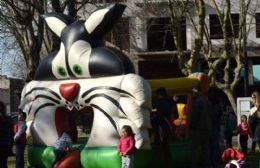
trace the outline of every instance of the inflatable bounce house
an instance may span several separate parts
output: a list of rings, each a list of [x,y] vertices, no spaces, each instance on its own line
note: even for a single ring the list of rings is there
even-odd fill
[[[183,99],[176,104],[177,107],[178,117],[177,119],[172,119],[170,123],[172,127],[172,137],[169,143],[169,146],[171,154],[171,161],[174,166],[180,167],[191,166],[191,143],[189,135],[189,128],[188,126],[190,118],[190,114],[192,103],[192,98],[191,93],[193,88],[199,88],[202,94],[207,94],[209,88],[208,77],[205,73],[197,72],[193,73],[187,77],[174,78],[162,79],[155,79],[147,80],[150,86],[152,91],[152,95],[155,95],[156,90],[162,87],[167,90],[168,96],[172,97],[176,96]],[[160,159],[161,165],[164,165],[163,160],[164,159]],[[152,142],[152,151],[154,152],[154,145]]]
[[[68,159],[66,166],[75,168],[80,165],[86,168],[120,168],[120,158],[117,153],[117,146],[121,127],[126,124],[131,126],[135,132],[136,144],[136,149],[151,149],[147,130],[150,128],[149,113],[151,110],[151,92],[148,83],[142,78],[134,73],[134,69],[132,64],[126,55],[122,52],[114,48],[103,47],[103,37],[113,26],[121,16],[126,6],[119,4],[114,4],[105,8],[97,10],[90,15],[86,21],[76,20],[65,15],[56,13],[50,13],[43,16],[49,28],[60,38],[61,42],[59,51],[51,53],[42,61],[36,71],[34,79],[24,87],[21,98],[20,108],[29,115],[27,122],[29,130],[28,158],[30,166],[39,168],[44,167],[49,168],[51,164],[53,157],[52,147],[54,143],[64,130],[70,129],[72,139],[75,139],[75,123],[68,118],[71,111],[79,111],[85,108],[92,107],[94,114],[94,118],[91,133],[84,147],[81,147],[80,153],[76,153]]]
[[[61,39],[60,50],[49,54],[40,64],[37,69],[34,79],[23,88],[21,99],[20,108],[27,113],[28,135],[28,163],[30,167],[41,168],[50,168],[53,158],[53,144],[65,130],[70,130],[70,135],[75,142],[74,147],[77,149],[58,163],[57,168],[65,167],[70,168],[75,168],[79,167],[88,168],[121,168],[121,159],[117,152],[117,147],[120,135],[120,131],[123,125],[130,125],[135,133],[136,146],[135,161],[135,167],[140,168],[149,167],[152,157],[152,148],[150,140],[149,131],[151,127],[150,119],[152,90],[156,89],[159,85],[174,91],[185,92],[199,83],[199,79],[189,78],[174,79],[154,81],[147,81],[134,73],[134,69],[132,63],[124,53],[116,49],[103,46],[103,37],[109,31],[122,15],[125,8],[123,4],[114,4],[109,6],[95,11],[85,21],[81,20],[76,20],[65,15],[56,13],[50,13],[43,16],[49,28]],[[77,143],[77,133],[75,120],[70,118],[71,113],[84,111],[87,108],[92,108],[94,116],[91,132],[86,142]],[[175,154],[182,156],[181,152],[186,151],[183,149]],[[173,156],[174,160],[178,160],[178,156]]]

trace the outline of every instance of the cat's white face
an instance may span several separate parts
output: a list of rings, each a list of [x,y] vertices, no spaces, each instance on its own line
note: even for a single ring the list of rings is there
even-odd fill
[[[79,111],[84,108],[89,106],[93,108],[94,112],[94,120],[89,140],[87,144],[89,146],[116,146],[118,142],[120,130],[123,125],[130,125],[136,134],[136,147],[141,148],[149,148],[150,144],[149,140],[148,131],[150,127],[150,119],[149,114],[151,107],[151,93],[148,84],[140,76],[133,74],[129,74],[127,75],[90,79],[67,80],[51,81],[33,81],[26,85],[22,93],[21,106],[28,115],[28,123],[31,123],[29,130],[35,144],[52,145],[61,133],[70,126],[68,123],[69,111]]]

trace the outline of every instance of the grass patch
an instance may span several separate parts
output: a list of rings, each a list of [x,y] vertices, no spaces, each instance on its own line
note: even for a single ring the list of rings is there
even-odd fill
[[[247,160],[249,164],[251,167],[252,168],[260,168],[260,150],[256,150],[258,151],[254,153],[250,152],[248,153]],[[9,157],[8,160],[8,168],[15,168],[15,157],[13,156],[11,157]],[[25,156],[25,168],[28,166],[27,161],[27,149],[26,147]],[[219,165],[219,168],[223,168],[224,167],[223,163],[222,165]]]
[[[249,152],[247,157],[249,158],[247,158],[248,162],[252,168],[260,168],[260,151],[258,151],[254,153],[250,152]]]

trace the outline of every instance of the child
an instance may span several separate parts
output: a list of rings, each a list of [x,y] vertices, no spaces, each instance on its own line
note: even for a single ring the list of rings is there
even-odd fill
[[[247,168],[248,166],[245,160],[245,156],[243,152],[240,151],[233,147],[234,148],[229,148],[224,151],[221,157],[222,160],[225,165],[225,168]]]
[[[239,136],[239,142],[243,153],[246,155],[248,147],[247,144],[248,146],[248,136],[251,136],[251,131],[247,122],[247,117],[246,115],[242,115],[241,118],[241,122],[238,126],[238,129],[237,129]]]
[[[18,116],[18,120],[15,124],[14,127],[14,140],[16,147],[16,168],[23,168],[24,166],[24,154],[26,143],[26,130],[27,128],[25,120],[26,120],[26,113],[22,112],[20,112]]]
[[[133,168],[133,163],[134,155],[133,155],[135,148],[135,143],[134,134],[131,127],[128,125],[124,125],[122,128],[121,133],[121,137],[119,141],[118,150],[119,155],[122,156],[122,168]]]
[[[72,141],[69,134],[65,130],[60,137],[55,141],[54,146],[54,160],[52,164],[52,167],[54,167],[56,163],[64,157],[66,156],[70,149],[71,151],[72,147]]]

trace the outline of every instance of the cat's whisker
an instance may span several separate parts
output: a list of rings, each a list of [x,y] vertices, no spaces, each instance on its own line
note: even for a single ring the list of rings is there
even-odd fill
[[[29,110],[27,112],[27,116],[29,116],[31,112],[31,110],[34,102],[33,100],[30,104]]]
[[[99,90],[108,90],[117,92],[121,94],[125,94],[129,96],[134,98],[134,96],[128,92],[125,91],[115,87],[107,86],[97,86],[99,87],[94,87],[84,92],[81,97],[84,98],[90,94],[91,92]]]
[[[61,100],[61,97],[54,91],[48,88],[44,87],[36,87],[32,89],[25,94],[24,97],[25,98],[33,92],[36,91],[40,91],[38,90],[42,91],[45,91],[56,97],[57,99]]]
[[[39,98],[44,98],[50,100],[55,103],[58,104],[60,103],[60,101],[53,98],[49,96],[45,95],[37,95],[34,100],[37,100]]]
[[[119,132],[116,125],[117,125],[115,121],[113,119],[107,112],[97,105],[95,104],[90,104],[91,107],[95,108],[99,111],[105,115],[105,118],[106,116],[111,123],[117,132],[119,136]]]
[[[92,95],[87,99],[86,98],[85,103],[90,103],[92,99],[96,98],[97,97],[102,97],[108,100],[116,106],[122,113],[126,115],[126,114],[122,108],[119,102],[115,99],[114,98],[103,93],[100,93]]]
[[[51,106],[55,106],[55,104],[51,103],[47,103],[43,104],[39,106],[38,107],[35,111],[34,114],[34,118],[35,118],[38,112],[43,108]]]

